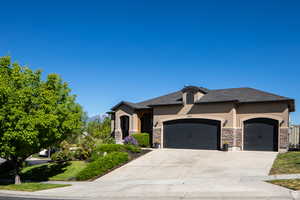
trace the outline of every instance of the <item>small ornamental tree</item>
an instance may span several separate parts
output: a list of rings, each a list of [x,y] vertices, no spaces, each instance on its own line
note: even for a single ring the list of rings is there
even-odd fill
[[[49,74],[45,81],[41,79],[41,71],[33,71],[26,67],[23,67],[16,63],[12,64],[9,57],[0,57],[0,157],[4,158],[14,163],[15,177],[15,184],[21,184],[20,173],[24,160],[31,155],[58,143],[65,139],[71,133],[76,129],[80,128],[82,124],[82,118],[83,114],[81,106],[75,102],[75,96],[70,94],[70,89],[66,83],[56,74]]]

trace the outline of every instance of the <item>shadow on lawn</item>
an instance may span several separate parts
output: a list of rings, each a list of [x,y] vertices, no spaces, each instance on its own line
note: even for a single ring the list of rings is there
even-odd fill
[[[22,173],[21,177],[26,180],[41,181],[45,181],[49,180],[49,178],[62,173],[67,170],[65,168],[71,164],[70,162],[64,162],[62,163],[53,163],[39,166],[27,171],[24,173]]]
[[[71,163],[69,162],[62,162],[60,163],[54,163],[44,164],[40,166],[33,167],[33,168],[21,173],[21,178],[22,180],[39,181],[46,181],[50,178],[65,171],[67,166],[71,165]],[[13,172],[11,166],[9,166],[9,164],[4,163],[0,165],[0,179],[13,179]]]

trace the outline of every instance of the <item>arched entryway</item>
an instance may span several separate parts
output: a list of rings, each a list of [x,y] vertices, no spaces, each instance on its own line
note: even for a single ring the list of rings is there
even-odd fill
[[[255,119],[251,119],[244,121],[244,143],[244,150],[265,151],[277,151],[278,149],[278,121],[273,119],[265,118],[253,118]]]
[[[122,139],[123,139],[128,136],[129,136],[129,116],[125,115],[124,115],[120,117],[120,122],[122,133]]]
[[[209,149],[216,150],[220,148],[220,121],[215,120],[203,119],[181,119],[177,120],[168,121],[163,124],[164,128],[163,131],[164,139],[164,148],[173,148],[196,149]]]

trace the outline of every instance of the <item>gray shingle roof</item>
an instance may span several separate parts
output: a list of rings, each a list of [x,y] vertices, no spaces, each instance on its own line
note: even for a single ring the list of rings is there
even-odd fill
[[[251,88],[229,88],[231,89],[210,90],[207,95],[205,95],[200,99],[199,103],[204,102],[225,101],[237,101],[242,103],[251,102],[256,102],[273,101],[292,100],[289,98],[285,97],[266,92],[259,90]]]
[[[147,109],[151,107],[140,105],[139,104],[126,101],[122,101],[116,105],[112,108],[111,109],[111,110],[115,110],[117,108],[122,105],[126,105],[132,108],[137,109]]]
[[[194,103],[198,103],[196,104],[205,103],[229,102],[245,103],[256,102],[281,101],[289,101],[290,103],[291,111],[295,110],[294,109],[294,100],[290,98],[285,97],[263,91],[251,88],[233,88],[227,89],[209,90],[205,88],[199,88],[203,91],[204,89],[207,93],[198,101]],[[135,109],[147,109],[153,106],[168,105],[182,105],[182,90],[181,90],[165,95],[144,101],[136,103],[126,102],[121,102],[111,109],[113,110],[119,106],[123,103]]]

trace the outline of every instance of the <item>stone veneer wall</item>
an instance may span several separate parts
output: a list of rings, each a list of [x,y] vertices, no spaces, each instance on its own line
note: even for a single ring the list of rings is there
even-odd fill
[[[161,141],[162,143],[161,138],[161,128],[154,128],[153,131],[153,145],[155,143],[159,143],[161,146]]]
[[[242,129],[238,128],[222,128],[221,144],[222,146],[225,142],[229,144],[229,147],[236,147],[241,148],[242,146]]]
[[[117,131],[117,129],[114,133],[116,142],[117,144],[122,143],[122,132],[121,131]]]
[[[236,142],[235,146],[240,148],[241,150],[242,148],[242,140],[243,142],[242,133],[242,129],[240,128],[239,128],[235,129],[235,131]]]
[[[221,143],[221,149],[224,143],[226,143],[230,146],[228,147],[233,147],[234,145],[234,129],[232,128],[222,128]]]
[[[280,136],[279,137],[279,149],[287,149],[288,147],[288,139],[289,135],[288,132],[288,128],[280,128],[279,131]]]

